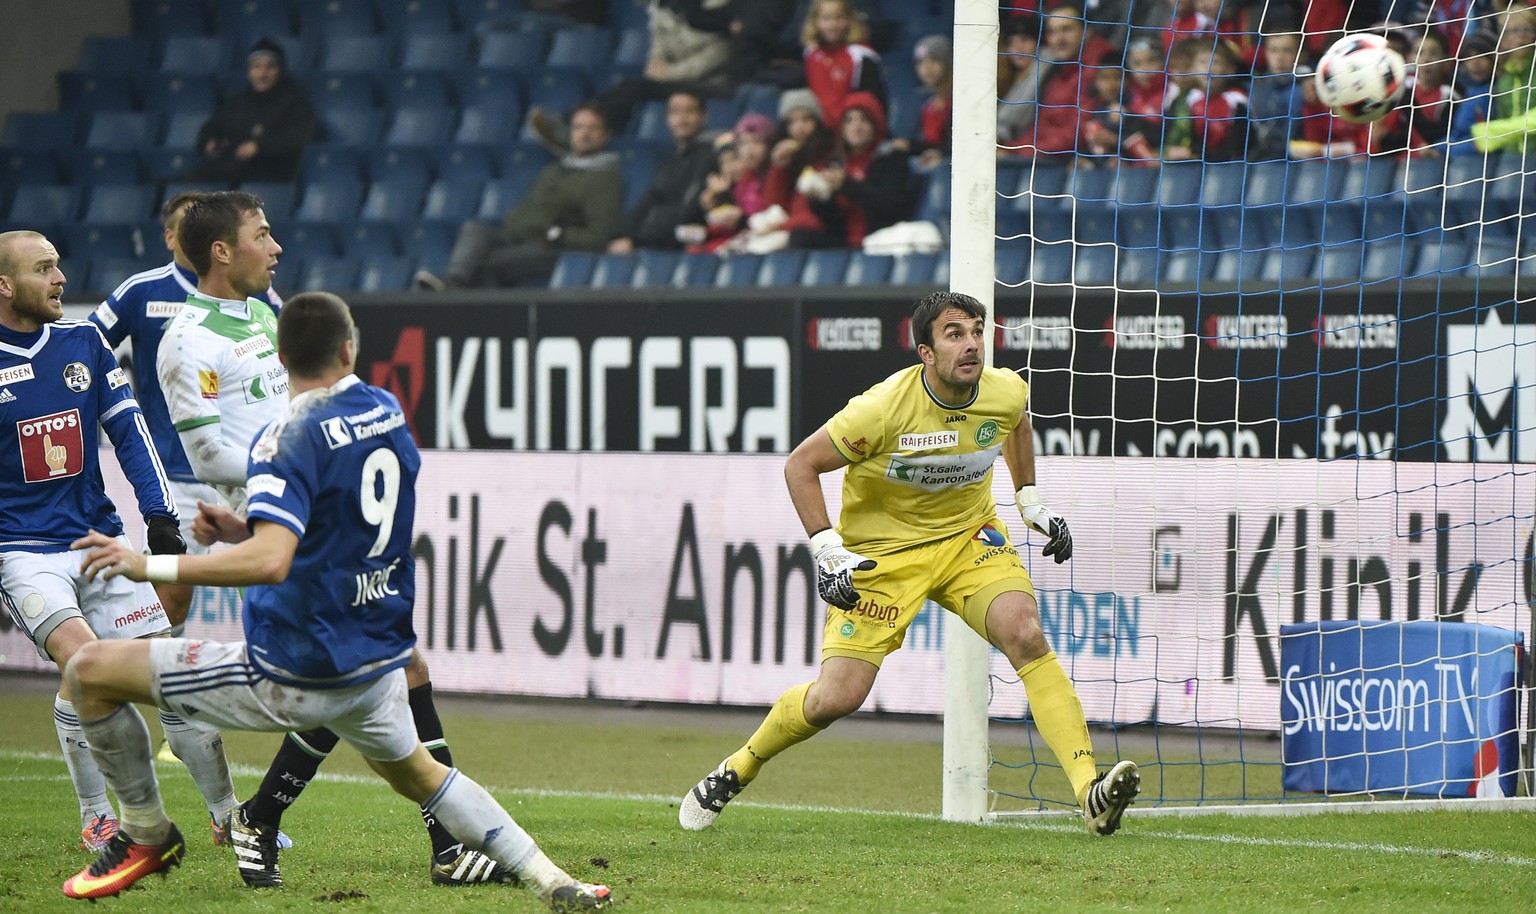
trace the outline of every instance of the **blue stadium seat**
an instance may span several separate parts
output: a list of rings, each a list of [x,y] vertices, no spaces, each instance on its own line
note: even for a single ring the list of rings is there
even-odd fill
[[[300,182],[325,179],[349,181],[359,185],[365,180],[364,155],[361,147],[340,146],[333,144],[315,144],[305,149],[301,156],[299,172]]]
[[[261,37],[273,37],[293,35],[295,31],[295,23],[287,4],[270,0],[214,0],[215,33],[228,36],[238,42],[237,46],[248,47]]]
[[[1370,241],[1404,235],[1407,216],[1405,199],[1400,195],[1367,198],[1363,218],[1365,241]]]
[[[395,64],[395,45],[394,36],[362,33],[343,33],[328,35],[318,55],[317,68],[323,71],[359,71],[373,73],[388,72]]]
[[[916,218],[940,224],[940,220],[947,221],[950,208],[951,186],[951,172],[950,165],[947,161],[932,169],[928,174],[920,201]]]
[[[561,117],[589,97],[591,91],[585,70],[570,68],[555,70],[546,68],[529,77],[525,84],[528,107],[540,107]]]
[[[1123,288],[1143,289],[1154,288],[1157,281],[1159,264],[1159,252],[1153,247],[1121,248],[1117,261],[1117,275],[1119,284]]]
[[[426,34],[452,32],[455,28],[452,6],[440,0],[376,0],[376,5],[380,18],[390,30],[403,34]]]
[[[465,34],[451,33],[419,33],[402,32],[399,64],[403,69],[436,70],[456,70],[472,58],[471,36]]]
[[[678,287],[710,287],[714,285],[714,281],[721,259],[716,253],[686,253],[681,258],[671,279],[671,285]]]
[[[371,147],[379,143],[383,135],[385,113],[375,108],[335,107],[322,109],[318,112],[324,125],[324,138],[331,143],[362,148]]]
[[[933,284],[940,254],[929,252],[914,252],[895,256],[889,280],[894,285],[926,285]]]
[[[485,104],[500,104],[504,103],[521,105],[524,98],[524,79],[516,70],[489,68],[472,68],[450,75],[457,103],[463,107]]]
[[[385,106],[391,109],[432,107],[448,108],[452,102],[448,77],[444,72],[432,70],[400,70],[382,74],[376,79]]]
[[[742,112],[753,112],[762,114],[776,120],[781,89],[777,85],[766,83],[746,83],[737,88],[736,97]]]
[[[747,287],[756,285],[757,277],[762,265],[763,255],[738,253],[725,256],[718,267],[714,283],[717,288]]]
[[[465,221],[474,218],[481,199],[483,184],[481,179],[451,176],[446,178],[439,178],[428,187],[420,213],[422,218],[461,221]]]
[[[144,109],[159,112],[164,116],[177,112],[211,113],[217,105],[217,93],[213,81],[205,75],[179,72],[154,72],[144,75],[141,96]]]
[[[1288,163],[1281,161],[1252,163],[1245,165],[1241,177],[1240,200],[1245,206],[1252,207],[1278,205],[1285,201],[1288,172]],[[1204,202],[1211,202],[1208,197],[1203,197]]]
[[[1136,167],[1121,167],[1110,171],[1115,203],[1122,206],[1157,202],[1161,170],[1157,168]]]
[[[455,143],[501,147],[516,143],[524,127],[524,117],[519,102],[514,98],[492,103],[486,102],[462,107],[459,124],[453,139]]]
[[[921,103],[915,93],[909,94],[898,91],[889,93],[887,117],[888,135],[894,137],[909,137],[916,134],[921,114]]]
[[[1202,281],[1210,278],[1216,263],[1215,256],[1205,256],[1203,252],[1196,249],[1160,252],[1159,265],[1160,285],[1169,284],[1198,286]]]
[[[173,111],[168,113],[159,145],[162,149],[196,152],[198,147],[198,137],[202,127],[208,118],[210,112],[194,111]]]
[[[1115,171],[1109,169],[1089,167],[1080,160],[1066,177],[1061,192],[1069,196],[1060,201],[1062,206],[1070,206],[1073,201],[1080,204],[1087,202],[1105,203],[1113,201],[1113,189],[1110,183]]]
[[[894,258],[886,255],[872,255],[856,250],[850,257],[844,279],[845,285],[852,286],[880,285],[887,284],[893,267]]]
[[[57,232],[61,256],[71,261],[114,259],[139,259],[147,248],[163,254],[162,235],[156,234],[150,238],[143,238],[137,223],[77,223],[60,225]],[[124,280],[129,273],[119,278]]]
[[[413,288],[413,276],[417,266],[411,258],[391,257],[389,258],[364,258],[361,262],[355,288],[364,292],[398,291]]]
[[[1459,276],[1468,273],[1476,260],[1475,245],[1463,243],[1419,244],[1419,253],[1409,277]]]
[[[638,156],[632,159],[628,158],[622,159],[620,167],[624,185],[625,197],[622,209],[626,213],[633,209],[650,184],[656,169],[655,162],[647,157]]]
[[[1400,188],[1397,157],[1390,155],[1369,155],[1349,158],[1338,191],[1339,197],[1346,200],[1358,197],[1376,198],[1389,196],[1399,192]]]
[[[547,66],[560,67],[591,67],[598,63],[611,60],[613,55],[614,37],[613,32],[605,28],[586,26],[576,26],[555,29],[544,61]]]
[[[26,184],[56,184],[62,178],[56,152],[43,150],[2,148],[0,152],[0,189],[12,188]],[[1,208],[9,199],[0,199]]]
[[[384,142],[389,145],[402,146],[430,146],[440,144],[447,138],[454,136],[457,124],[457,110],[445,107],[405,108],[396,110],[385,133]]]
[[[395,225],[394,231],[404,250],[415,258],[418,266],[439,274],[445,271],[453,245],[463,220],[449,220],[421,218],[402,225]]]
[[[603,254],[598,257],[589,280],[590,285],[594,288],[624,288],[630,286],[638,259],[632,255]]]
[[[475,144],[440,145],[431,149],[434,159],[434,171],[435,175],[472,180],[482,184],[491,180],[498,175],[495,151],[491,146]]]
[[[1205,206],[1234,206],[1242,202],[1247,165],[1242,162],[1225,162],[1223,163],[1205,163],[1202,169],[1199,201]]]
[[[835,286],[842,285],[852,251],[834,249],[811,251],[806,258],[800,282],[807,286]]]
[[[1032,249],[1031,258],[1028,271],[1030,281],[1037,283],[1051,283],[1064,284],[1070,281],[1072,269],[1072,243],[1063,242],[1054,244],[1035,244]]]
[[[998,284],[1009,287],[1018,287],[1025,281],[1029,258],[1028,254],[1029,248],[1027,242],[1021,243],[997,244],[994,255],[994,276]]]
[[[75,69],[100,74],[115,74],[136,78],[141,74],[152,69],[154,42],[146,36],[123,36],[89,35],[82,39],[79,60]]]
[[[297,187],[293,182],[272,181],[268,182],[247,182],[240,185],[239,189],[262,199],[264,212],[275,231],[290,222],[297,201],[298,191]]]
[[[740,105],[732,98],[712,98],[707,101],[705,109],[706,120],[705,131],[711,133],[723,133],[731,131],[741,114]]]
[[[303,264],[298,281],[299,291],[326,291],[341,292],[356,288],[360,267],[359,259],[352,257],[338,257],[336,258],[315,258],[306,260]]]
[[[1364,276],[1363,265],[1365,252],[1363,243],[1359,241],[1348,241],[1340,244],[1325,244],[1322,249],[1322,253],[1319,263],[1319,276],[1323,281],[1356,280]]]
[[[341,253],[335,227],[330,222],[308,222],[296,220],[286,226],[274,228],[274,236],[284,251],[280,258],[288,263],[287,273],[292,276],[297,272],[292,265],[296,261],[305,261],[317,258],[334,258]]]
[[[526,74],[536,74],[543,67],[546,54],[546,36],[537,30],[494,31],[481,37],[476,61],[479,67],[504,69]]]
[[[80,208],[81,189],[72,185],[23,185],[15,189],[6,221],[11,224],[26,224],[49,225],[73,221]]]
[[[424,192],[434,175],[435,163],[433,150],[421,147],[398,146],[392,147],[375,148],[365,155],[365,173],[370,181],[397,180],[420,184]]]
[[[620,31],[612,56],[612,61],[616,66],[637,71],[642,70],[648,58],[650,42],[648,31],[642,28],[631,28]],[[775,102],[772,115],[776,116],[776,101],[778,90],[774,87]],[[738,99],[742,96],[738,91]]]
[[[1323,158],[1291,162],[1287,172],[1286,203],[1293,205],[1321,205],[1326,201],[1342,199],[1341,190],[1346,167],[1343,160],[1337,161]]]
[[[1405,237],[1397,236],[1366,242],[1363,247],[1362,264],[1362,276],[1365,280],[1400,279],[1406,275],[1411,264],[1411,257],[1404,257],[1415,252],[1405,248]]]
[[[158,114],[151,112],[125,111],[101,111],[91,116],[84,141],[85,147],[120,150],[134,150],[158,145],[160,122]]]
[[[33,150],[52,150],[70,147],[76,143],[79,132],[79,119],[75,112],[68,111],[52,112],[13,112],[6,116],[3,132],[0,136],[0,141],[6,148]]]
[[[135,152],[95,149],[73,148],[62,151],[60,158],[64,160],[69,182],[82,185],[103,184],[135,184],[140,180],[139,157]]]
[[[766,254],[757,276],[756,284],[765,287],[799,285],[807,256],[806,250],[786,249]]]
[[[1484,236],[1474,247],[1471,262],[1471,269],[1476,275],[1487,278],[1511,276],[1515,274],[1518,255],[1517,247],[1513,239],[1495,239]]]
[[[995,213],[997,242],[1001,244],[1007,241],[1015,241],[1031,237],[1031,219],[1028,213],[1000,207]]]
[[[376,31],[375,10],[370,0],[327,0],[323,2],[304,3],[299,6],[301,31],[322,33],[329,36],[367,35]]]
[[[1077,220],[1090,225],[1094,222],[1111,225],[1117,236],[1115,240],[1123,247],[1155,247],[1158,243],[1164,209],[1151,204],[1123,206],[1091,212],[1079,212]],[[1042,240],[1057,241],[1071,236],[1053,230],[1036,236]],[[1059,223],[1065,221],[1057,216],[1042,221]]]
[[[1194,161],[1180,162],[1165,162],[1160,169],[1139,168],[1134,170],[1160,172],[1157,200],[1162,205],[1179,205],[1196,204],[1201,202],[1204,174],[1207,163]]]
[[[134,108],[138,102],[134,78],[126,74],[112,74],[75,70],[57,72],[56,77],[59,88],[61,109],[90,113],[102,110],[129,110]]]
[[[154,216],[155,189],[152,185],[130,184],[101,184],[90,188],[81,219],[91,223],[136,223]]]
[[[643,103],[630,120],[630,133],[636,138],[644,141],[658,143],[670,140],[670,132],[666,123],[666,102],[662,100],[650,100]]]
[[[429,177],[424,172],[419,174],[401,173],[372,181],[365,195],[359,217],[363,222],[403,222],[416,218],[421,212]]]
[[[510,209],[523,199],[536,177],[536,172],[525,169],[485,184],[476,218],[500,224]]]
[[[206,16],[206,8],[202,0],[132,0],[131,22],[134,34],[156,40],[175,35],[201,35],[209,32],[209,22]]]
[[[310,179],[302,185],[299,204],[294,214],[296,220],[332,222],[351,222],[357,217],[361,202],[361,190],[358,184],[350,181],[326,179]]]
[[[1265,281],[1282,285],[1288,288],[1297,287],[1316,287],[1318,281],[1315,266],[1320,247],[1314,246],[1283,249],[1271,252],[1266,258],[1259,275]]]
[[[1073,266],[1073,283],[1078,286],[1097,286],[1110,287],[1114,285],[1116,260],[1116,250],[1113,245],[1103,244],[1079,245],[1076,250]]]
[[[365,109],[374,107],[376,103],[376,93],[373,75],[367,72],[350,70],[334,70],[315,73],[307,82],[312,102],[318,111],[342,108]]]
[[[399,257],[403,251],[392,225],[380,222],[361,222],[338,227],[335,235],[342,255],[361,259]]]
[[[1319,221],[1321,229],[1321,239],[1325,245],[1352,242],[1361,242],[1365,237],[1366,223],[1364,206],[1361,202],[1340,200],[1327,203],[1319,208]]]
[[[681,258],[681,252],[643,249],[635,252],[636,265],[630,283],[633,288],[658,287],[670,285]]]
[[[596,253],[577,251],[562,251],[549,280],[549,288],[554,289],[588,288],[598,257]]]
[[[199,74],[212,78],[224,73],[230,55],[223,36],[187,35],[174,35],[165,39],[159,59],[158,71],[175,72],[194,75]]]

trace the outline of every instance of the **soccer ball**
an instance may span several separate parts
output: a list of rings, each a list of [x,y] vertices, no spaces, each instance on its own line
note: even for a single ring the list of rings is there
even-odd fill
[[[1390,47],[1385,38],[1375,34],[1358,33],[1345,36],[1334,43],[1319,61],[1314,77],[1318,97],[1336,116],[1353,123],[1367,123],[1377,121],[1395,107],[1405,88],[1406,68],[1402,56]]]

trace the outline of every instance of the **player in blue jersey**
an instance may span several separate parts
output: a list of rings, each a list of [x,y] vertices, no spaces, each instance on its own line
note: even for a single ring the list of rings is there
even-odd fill
[[[152,588],[84,579],[70,543],[89,530],[99,531],[128,548],[122,523],[104,489],[99,466],[98,427],[105,429],[139,502],[151,551],[162,556],[185,551],[164,470],[126,377],[98,329],[88,322],[62,319],[61,295],[66,281],[55,247],[38,232],[15,231],[0,234],[0,454],[5,463],[0,469],[0,599],[18,627],[28,632],[41,655],[64,669],[71,656],[96,637],[133,639],[167,632],[168,620]],[[55,698],[55,725],[81,808],[83,846],[100,851],[117,831],[117,821],[65,684]],[[167,731],[215,816],[226,816],[236,803],[218,732],[201,725],[181,724]]]
[[[129,367],[135,393],[170,482],[181,523],[181,531],[192,555],[207,551],[190,535],[198,501],[213,502],[218,496],[212,488],[197,477],[171,420],[156,372],[157,357],[166,325],[180,312],[189,296],[197,291],[197,277],[190,262],[177,243],[177,231],[188,206],[204,194],[200,191],[188,191],[173,196],[160,208],[165,244],[173,256],[169,264],[128,277],[90,316],[114,348],[131,341],[131,360]],[[180,634],[193,600],[192,586],[161,584],[154,587],[176,635]],[[271,289],[253,294],[278,311],[281,297]]]
[[[602,909],[612,903],[608,888],[580,882],[557,867],[478,783],[435,760],[418,739],[406,699],[405,669],[413,650],[415,480],[421,461],[395,397],[355,377],[356,330],[344,301],[329,293],[304,293],[289,302],[278,323],[278,348],[289,371],[291,403],[285,416],[264,429],[250,451],[248,484],[249,528],[225,508],[207,507],[198,521],[236,546],[201,556],[145,556],[96,531],[76,543],[90,550],[83,567],[86,577],[248,586],[244,615],[246,641],[229,644],[175,638],[144,644],[115,642],[86,647],[75,656],[65,675],[80,697],[81,716],[98,762],[121,802],[123,829],[96,862],[63,884],[66,896],[92,898],[118,894],[141,877],[180,864],[184,841],[163,808],[150,761],[150,741],[141,720],[124,712],[128,701],[145,700],[228,728],[282,731],[328,726],[359,751],[396,791],[422,805],[452,832],[512,872],[557,911]],[[243,811],[230,821],[231,832],[256,831],[275,865],[274,837],[243,821]]]

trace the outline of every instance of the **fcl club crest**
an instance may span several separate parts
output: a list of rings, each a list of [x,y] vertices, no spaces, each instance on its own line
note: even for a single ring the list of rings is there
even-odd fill
[[[84,393],[90,388],[92,381],[90,370],[84,363],[76,361],[68,364],[63,371],[63,379],[66,385],[73,391],[77,393]]]

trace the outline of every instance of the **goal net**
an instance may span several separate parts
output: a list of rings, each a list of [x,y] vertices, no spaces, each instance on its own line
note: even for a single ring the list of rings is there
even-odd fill
[[[1039,558],[1040,538],[1013,522],[1039,596],[1042,626],[1082,697],[1101,769],[1124,757],[1141,765],[1144,789],[1137,809],[1296,808],[1320,800],[1492,800],[1530,794],[1529,714],[1533,523],[1536,518],[1536,133],[1514,131],[1490,147],[1457,125],[1500,118],[1529,83],[1533,41],[1522,16],[1393,26],[1348,22],[1397,43],[1416,76],[1397,111],[1368,128],[1332,118],[1307,95],[1308,66],[1346,24],[1306,22],[1307,3],[1178,4],[1160,20],[1137,20],[1142,4],[1052,5],[1021,16],[1022,3],[958,0],[955,21],[954,156],[934,184],[948,188],[953,286],[993,272],[996,361],[1029,379],[1042,500],[1071,521],[1077,556],[1064,566]],[[1005,659],[953,624],[947,642],[945,816],[957,819],[1075,807],[1060,766],[1033,729],[1025,693]],[[998,473],[998,503],[1012,504],[1006,473]],[[1476,75],[1494,71],[1481,97]]]

